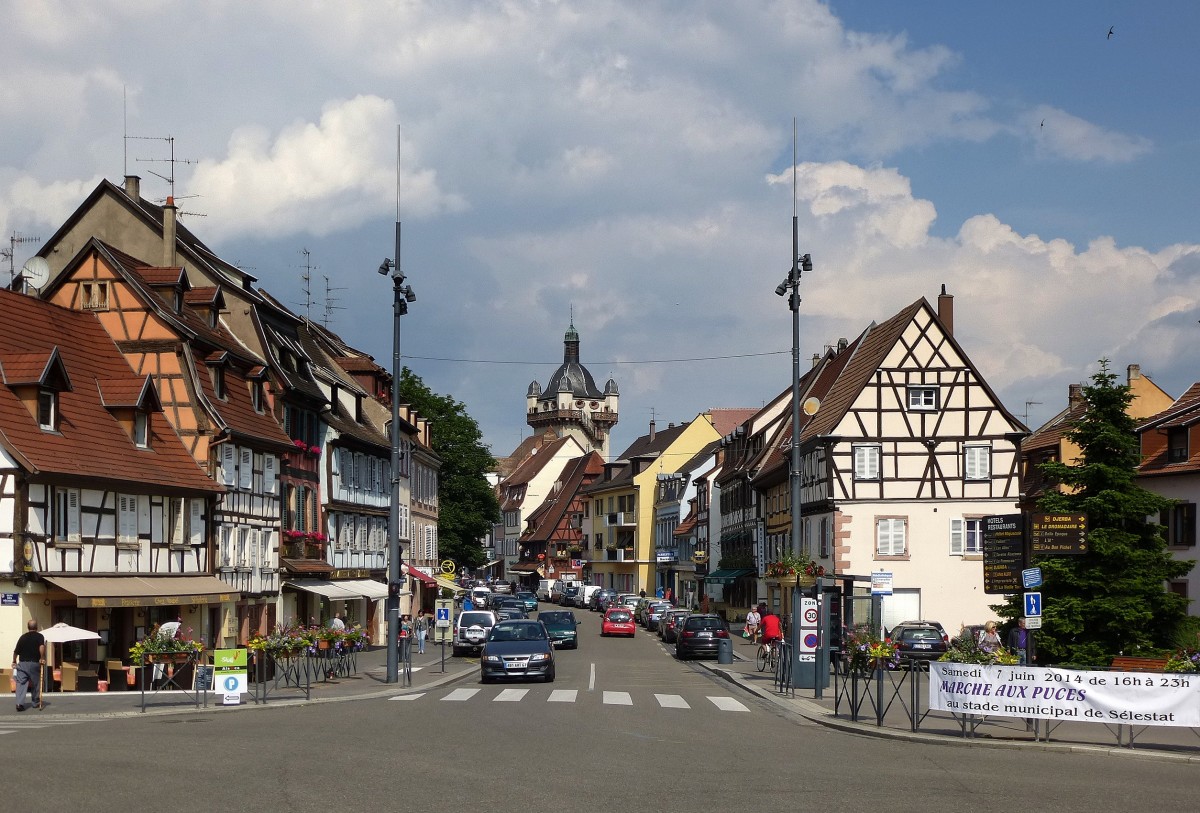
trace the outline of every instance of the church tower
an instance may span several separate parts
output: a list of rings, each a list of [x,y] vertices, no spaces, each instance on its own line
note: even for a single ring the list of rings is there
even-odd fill
[[[612,428],[618,421],[619,394],[616,382],[611,378],[606,382],[603,392],[598,389],[590,372],[581,364],[579,351],[580,339],[572,320],[564,338],[564,360],[543,389],[536,380],[530,384],[527,393],[527,422],[536,435],[551,430],[559,437],[572,436],[588,451],[596,451],[607,461],[610,456],[610,436]]]

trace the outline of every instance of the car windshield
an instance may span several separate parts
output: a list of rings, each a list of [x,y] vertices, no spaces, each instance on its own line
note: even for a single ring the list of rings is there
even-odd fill
[[[534,593],[522,591],[516,594],[517,597],[523,599],[537,599]]]
[[[700,629],[701,630],[716,630],[723,629],[723,623],[720,618],[712,617],[690,617],[685,623],[685,629],[692,630]]]
[[[494,626],[489,635],[489,641],[528,641],[545,640],[546,636],[542,624],[536,622],[528,623],[505,622]]]
[[[462,613],[459,617],[460,624],[465,627],[476,626],[491,626],[493,622],[491,613],[470,611]]]
[[[616,622],[627,622],[631,620],[631,613],[622,611],[620,612],[612,612],[608,614],[608,620]]]
[[[556,624],[572,624],[575,620],[573,614],[569,612],[544,612],[538,614],[538,619],[547,625]]]

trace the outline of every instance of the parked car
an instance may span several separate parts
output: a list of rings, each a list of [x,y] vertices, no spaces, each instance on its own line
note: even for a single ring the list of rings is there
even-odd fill
[[[509,595],[513,592],[511,582],[501,580],[492,582],[489,586],[492,593],[499,594]]]
[[[487,683],[497,679],[523,679],[540,678],[549,683],[555,680],[555,668],[553,647],[545,626],[539,620],[516,620],[496,623],[490,630],[480,656],[480,682]]]
[[[472,610],[459,613],[456,619],[452,644],[452,654],[457,657],[465,652],[476,652],[480,651],[487,638],[488,632],[495,624],[497,619],[494,613],[489,610]]]
[[[637,594],[622,594],[617,603],[618,606],[624,606],[629,609],[632,613],[635,609],[637,605],[643,599]]]
[[[608,609],[609,605],[615,601],[618,595],[616,591],[610,588],[603,588],[593,596],[590,608],[594,611],[603,612]]]
[[[571,607],[576,606],[578,598],[580,594],[580,586],[572,583],[564,587],[560,601],[560,604],[565,607]]]
[[[534,591],[539,601],[549,602],[552,600],[553,588],[556,580],[546,579],[541,579]]]
[[[657,631],[662,618],[669,610],[673,609],[673,605],[665,601],[655,601],[649,605],[646,611],[646,619],[644,625],[648,631]]]
[[[678,630],[684,619],[690,614],[688,610],[684,609],[675,609],[667,612],[660,622],[659,629],[659,633],[664,643],[671,644],[675,644],[678,634]]]
[[[602,621],[601,630],[601,636],[616,635],[626,635],[632,638],[637,630],[631,610],[626,607],[617,606],[607,610]]]
[[[720,640],[729,638],[728,628],[724,619],[715,614],[694,614],[686,617],[677,634],[675,655],[680,661],[691,657],[714,656],[718,654]]]
[[[582,609],[590,607],[592,597],[602,589],[597,585],[580,585],[580,592],[576,599],[576,606]]]
[[[921,661],[931,661],[939,658],[949,650],[949,638],[940,623],[928,621],[905,621],[893,627],[887,638],[894,644],[903,664],[905,658]]]
[[[499,608],[494,612],[498,621],[528,619],[529,617],[525,611],[523,605],[519,606],[510,604]]]
[[[515,598],[522,600],[527,612],[536,612],[538,608],[538,598],[535,593],[527,591],[520,591],[515,594]]]
[[[557,646],[574,649],[578,649],[578,636],[577,631],[578,621],[574,613],[570,611],[554,610],[539,612],[537,617],[545,626],[553,644]]]

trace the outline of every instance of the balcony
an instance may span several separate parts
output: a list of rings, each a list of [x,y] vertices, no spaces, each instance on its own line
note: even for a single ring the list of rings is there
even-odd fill
[[[609,513],[605,515],[605,523],[606,527],[632,527],[636,525],[636,515],[632,512],[618,512],[616,513]]]
[[[606,549],[604,561],[615,562],[632,562],[636,561],[636,557],[634,547],[624,548]]]

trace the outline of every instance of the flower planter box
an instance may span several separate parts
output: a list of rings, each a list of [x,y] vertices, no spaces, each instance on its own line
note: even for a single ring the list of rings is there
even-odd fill
[[[176,664],[183,663],[187,663],[192,656],[191,653],[180,651],[172,652],[146,653],[145,659],[147,663],[172,663]]]

